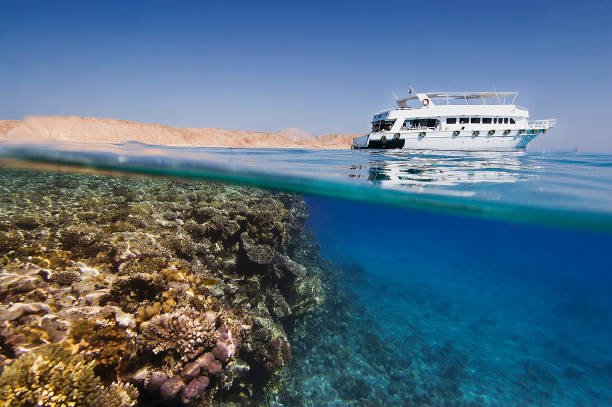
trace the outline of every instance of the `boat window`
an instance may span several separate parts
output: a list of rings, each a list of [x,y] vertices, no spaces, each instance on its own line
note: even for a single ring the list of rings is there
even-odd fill
[[[460,124],[465,124],[469,123],[469,118],[460,118]]]
[[[434,128],[438,126],[440,120],[432,119],[408,119],[404,121],[402,129],[413,129],[430,128]]]
[[[504,123],[507,124],[508,122],[508,118],[504,118]]]
[[[512,118],[510,118],[510,122],[511,124],[515,124],[515,120]]]
[[[492,120],[491,118],[483,118],[482,121],[483,124],[491,124]]]
[[[372,122],[372,132],[385,131],[387,131],[391,129],[396,120],[394,119],[392,120],[381,120]]]
[[[472,124],[476,123],[480,123],[481,121],[481,119],[479,118],[471,118],[471,122]]]
[[[499,118],[498,121],[499,124],[502,124],[503,122],[503,118]]]
[[[493,120],[494,125],[495,124],[497,124],[497,120],[499,119],[495,118]]]
[[[456,124],[457,120],[456,118],[447,118],[446,121],[447,124]]]

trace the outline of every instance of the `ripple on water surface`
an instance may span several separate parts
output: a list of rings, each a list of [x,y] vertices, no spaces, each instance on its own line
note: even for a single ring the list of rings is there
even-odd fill
[[[308,194],[430,210],[451,212],[496,219],[503,219],[591,229],[612,230],[612,156],[603,154],[563,153],[413,151],[395,150],[314,150],[280,149],[189,148],[150,146],[138,143],[110,144],[105,145],[79,144],[20,145],[3,143],[0,147],[0,156],[5,157],[4,165],[13,165],[5,159],[26,159],[31,163],[78,166],[103,170],[215,180],[252,185]]]

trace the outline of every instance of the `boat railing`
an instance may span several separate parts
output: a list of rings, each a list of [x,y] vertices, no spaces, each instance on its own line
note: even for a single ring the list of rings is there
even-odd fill
[[[529,121],[528,124],[530,128],[548,128],[555,127],[556,125],[556,119],[540,119],[542,120],[537,120]]]
[[[416,126],[414,127],[403,127],[399,130],[404,131],[415,131],[428,130],[432,130],[436,129],[436,126],[432,127],[422,126]]]

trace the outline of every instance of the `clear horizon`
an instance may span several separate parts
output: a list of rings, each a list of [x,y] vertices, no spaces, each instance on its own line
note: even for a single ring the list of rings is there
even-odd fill
[[[372,113],[395,106],[392,93],[402,96],[410,83],[419,91],[519,91],[517,104],[529,108],[532,119],[556,118],[559,126],[533,142],[531,150],[574,150],[612,152],[612,143],[605,129],[599,128],[597,119],[612,111],[610,73],[612,31],[608,20],[612,10],[610,2],[515,2],[511,5],[476,1],[434,5],[393,2],[310,2],[292,6],[282,2],[216,4],[185,1],[178,3],[151,1],[89,3],[72,1],[52,2],[4,2],[0,7],[0,119],[20,119],[28,115],[64,115],[104,117],[190,127],[206,127],[273,132],[293,127],[312,134],[368,132]]]

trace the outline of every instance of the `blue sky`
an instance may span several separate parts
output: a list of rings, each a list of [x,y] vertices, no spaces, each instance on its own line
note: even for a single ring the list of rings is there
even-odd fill
[[[367,132],[372,113],[393,106],[392,92],[405,95],[408,83],[420,91],[518,90],[518,104],[529,108],[532,118],[558,118],[558,128],[533,142],[534,150],[579,149],[590,151],[612,151],[612,140],[606,119],[612,112],[611,48],[612,44],[612,7],[609,1],[543,1],[353,2],[329,1],[322,2],[92,1],[0,1],[0,119],[16,119],[30,114],[108,117],[173,125],[271,131],[293,126],[315,134],[338,132]]]

